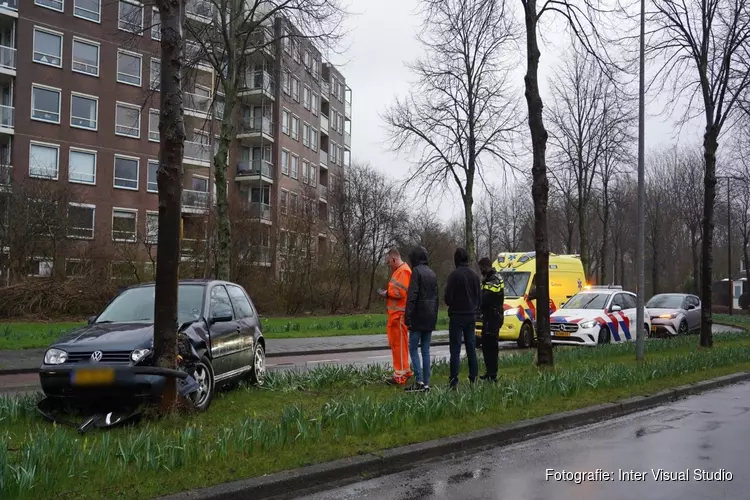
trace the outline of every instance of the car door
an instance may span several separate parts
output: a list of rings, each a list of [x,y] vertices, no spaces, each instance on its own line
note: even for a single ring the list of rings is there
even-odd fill
[[[700,328],[701,316],[701,312],[700,301],[698,297],[694,296],[688,296],[687,298],[688,304],[693,306],[693,308],[687,310],[687,316],[689,329],[692,331],[696,330]]]
[[[240,333],[236,363],[239,368],[243,369],[252,367],[253,359],[253,353],[255,333],[259,326],[258,318],[244,290],[240,287],[236,285],[227,285],[227,289],[236,313],[238,324],[240,328]]]
[[[210,289],[209,316],[209,332],[211,339],[211,351],[216,379],[221,379],[223,375],[237,368],[235,352],[240,335],[240,330],[228,292],[223,285],[215,285]]]
[[[628,318],[631,341],[636,339],[639,328],[637,324],[637,303],[636,296],[630,293],[622,293],[623,297],[622,300],[624,305],[623,310],[624,315]],[[645,305],[644,308],[644,322],[648,321],[645,310]]]

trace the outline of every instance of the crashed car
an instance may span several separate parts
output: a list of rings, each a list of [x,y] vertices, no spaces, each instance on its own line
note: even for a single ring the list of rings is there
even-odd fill
[[[647,302],[646,306],[651,316],[651,337],[669,337],[679,335],[686,335],[700,328],[701,318],[701,301],[696,295],[672,293],[674,294],[658,294],[654,296]]]
[[[219,384],[244,379],[262,386],[266,374],[265,343],[258,314],[246,291],[239,285],[223,281],[201,280],[182,280],[178,288],[178,370],[171,370],[154,366],[153,333],[155,287],[153,283],[133,286],[119,293],[98,316],[89,318],[89,325],[70,332],[52,344],[46,352],[39,373],[41,386],[46,397],[45,407],[61,402],[80,406],[93,404],[102,409],[151,403],[159,400],[168,377],[176,377],[181,394],[199,411],[208,408]]]

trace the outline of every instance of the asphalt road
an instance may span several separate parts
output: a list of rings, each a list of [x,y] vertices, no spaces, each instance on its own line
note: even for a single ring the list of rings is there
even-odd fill
[[[307,500],[350,500],[358,499],[399,500],[506,500],[600,500],[672,500],[739,499],[748,498],[750,475],[747,468],[750,419],[750,384],[746,383],[696,396],[648,411],[503,448],[498,448],[471,456],[431,463],[402,473],[387,476],[320,493],[295,498]],[[591,477],[577,479],[574,473],[590,473]],[[654,479],[660,469],[667,474]]]

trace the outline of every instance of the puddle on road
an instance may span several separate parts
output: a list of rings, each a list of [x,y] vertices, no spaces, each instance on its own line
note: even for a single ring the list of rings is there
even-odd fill
[[[648,435],[656,434],[666,430],[675,429],[675,427],[668,425],[654,425],[652,426],[642,427],[636,431],[636,437],[639,438]]]

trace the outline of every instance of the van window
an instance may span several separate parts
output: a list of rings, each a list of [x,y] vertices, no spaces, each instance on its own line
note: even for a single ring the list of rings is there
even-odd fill
[[[505,271],[500,273],[504,281],[505,289],[505,298],[517,298],[523,296],[529,283],[530,276],[530,272],[515,272]]]

